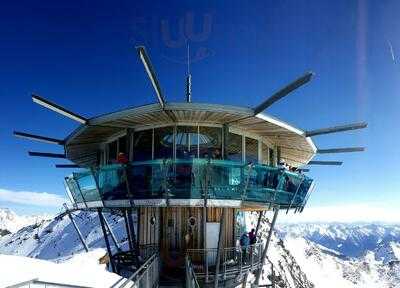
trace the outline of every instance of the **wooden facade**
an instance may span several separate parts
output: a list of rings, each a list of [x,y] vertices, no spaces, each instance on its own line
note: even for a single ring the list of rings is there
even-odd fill
[[[138,209],[138,228],[139,244],[144,245],[151,244],[158,245],[166,258],[173,254],[175,258],[183,258],[186,249],[203,249],[205,242],[203,228],[203,207],[142,207]],[[237,209],[231,208],[221,208],[209,207],[207,210],[207,223],[220,223],[223,209],[227,209],[225,217],[225,224],[223,228],[224,234],[224,247],[234,247],[236,243],[235,226],[236,228],[236,215]],[[212,233],[208,230],[207,233]]]

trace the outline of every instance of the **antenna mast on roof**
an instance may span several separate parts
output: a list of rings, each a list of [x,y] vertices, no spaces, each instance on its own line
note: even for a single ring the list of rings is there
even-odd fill
[[[191,98],[191,82],[190,65],[190,56],[189,43],[187,43],[187,70],[186,87],[186,100],[189,104],[190,103],[192,99]]]

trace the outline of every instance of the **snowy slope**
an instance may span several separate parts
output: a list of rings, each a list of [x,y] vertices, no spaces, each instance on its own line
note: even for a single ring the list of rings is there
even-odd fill
[[[4,255],[0,255],[0,269],[1,273],[0,282],[0,288],[35,279],[42,281],[65,284],[77,285],[87,287],[110,287],[116,283],[120,283],[121,278],[118,274],[111,273],[106,270],[105,264],[99,264],[98,259],[105,254],[104,249],[97,249],[87,253],[83,253],[75,256],[62,264],[58,264],[48,261],[18,256]]]
[[[264,266],[260,285],[271,284],[271,280],[267,278],[271,273],[273,267],[277,275],[275,278],[277,287],[285,287],[289,288],[294,287],[309,288],[314,287],[314,285],[308,276],[305,274],[303,269],[289,250],[285,246],[284,242],[277,237],[276,233],[273,233],[267,256],[268,256],[268,261]],[[262,220],[260,230],[260,235],[262,239],[266,239],[270,228],[269,219],[265,217]],[[246,220],[246,227],[248,231],[256,226],[258,215],[255,213],[248,213]],[[255,277],[252,277],[248,280],[252,281]]]
[[[14,234],[7,235],[0,238],[0,253],[25,256],[41,259],[59,262],[69,258],[74,254],[84,252],[83,247],[73,226],[68,217],[66,217],[44,221],[37,225],[36,224],[24,227]],[[88,246],[92,249],[105,247],[97,213],[89,213],[79,212],[74,218],[84,237]],[[120,218],[116,216],[108,215],[107,217],[108,221],[120,242],[126,245],[126,240],[123,228],[123,223]]]

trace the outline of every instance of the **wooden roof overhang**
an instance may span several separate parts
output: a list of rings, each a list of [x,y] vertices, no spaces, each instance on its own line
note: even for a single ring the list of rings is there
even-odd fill
[[[163,125],[185,123],[192,123],[196,125],[207,124],[221,125],[226,124],[233,128],[241,130],[267,139],[275,145],[279,146],[281,150],[281,158],[285,159],[287,163],[296,166],[307,164],[313,157],[317,150],[311,138],[306,136],[305,132],[291,125],[264,113],[254,114],[254,110],[249,108],[225,105],[213,104],[185,103],[166,103],[164,109],[157,103],[122,110],[88,119],[86,124],[81,125],[64,140],[66,155],[69,160],[81,166],[90,166],[96,158],[96,154],[101,144],[106,142],[112,136],[125,131],[129,128],[136,129],[145,129]]]

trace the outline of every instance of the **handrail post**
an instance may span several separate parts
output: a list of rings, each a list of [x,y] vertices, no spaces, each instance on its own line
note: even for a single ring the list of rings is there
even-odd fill
[[[251,252],[250,267],[251,271],[252,271],[254,260],[254,253],[255,245],[250,245],[250,254]]]
[[[240,252],[240,279],[242,276],[242,271],[243,257],[243,250],[241,247]]]
[[[303,176],[301,181],[298,187],[297,187],[296,191],[293,196],[291,201],[287,209],[286,214],[288,214],[289,210],[293,204],[294,201],[297,194],[300,189],[300,188],[303,183],[305,179],[305,177]]]
[[[248,176],[245,183],[242,193],[241,197],[243,201],[244,199],[245,201],[244,197],[246,196],[248,187],[250,181],[251,173],[253,166],[253,164],[251,163],[247,166],[249,167]]]
[[[214,288],[218,288],[218,276],[220,268],[220,264],[221,252],[224,248],[223,241],[224,241],[225,225],[226,212],[226,208],[222,208],[221,218],[220,223],[219,235],[218,246],[216,263],[215,278],[214,284]]]
[[[227,279],[226,278],[226,263],[227,259],[226,261],[227,257],[226,256],[227,250],[224,250],[223,257],[223,271],[224,269],[223,276],[223,280]]]
[[[259,282],[262,271],[263,266],[266,258],[269,245],[272,236],[273,230],[273,229],[275,225],[279,210],[279,205],[278,205],[274,207],[275,209],[273,219],[271,223],[267,239],[261,260],[261,265],[256,275],[256,278],[253,286],[256,287],[260,286],[259,285]]]
[[[185,266],[186,282],[186,288],[190,288],[190,284],[189,271],[189,257],[186,253],[185,260]]]

